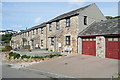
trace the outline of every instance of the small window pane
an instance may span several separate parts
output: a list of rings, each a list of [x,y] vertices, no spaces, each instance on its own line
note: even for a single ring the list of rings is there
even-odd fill
[[[84,16],[84,25],[87,25],[87,16]]]
[[[66,18],[66,27],[70,27],[70,18]]]
[[[59,21],[57,21],[56,24],[56,30],[59,30],[60,26]]]
[[[108,38],[108,41],[112,41],[112,38]]]
[[[70,45],[70,36],[66,36],[66,45]]]
[[[50,22],[49,27],[49,31],[52,31],[52,26]]]
[[[96,41],[96,39],[93,39],[93,41]]]
[[[113,41],[118,41],[118,38],[114,38]]]
[[[91,38],[90,41],[93,41]]]
[[[86,39],[87,42],[89,39]]]
[[[54,38],[51,38],[51,45],[54,45]]]
[[[44,28],[41,28],[41,34],[43,34],[44,30]]]
[[[41,40],[41,46],[43,46],[43,40]]]

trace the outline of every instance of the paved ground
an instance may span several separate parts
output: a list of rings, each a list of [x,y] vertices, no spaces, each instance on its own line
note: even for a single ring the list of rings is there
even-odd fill
[[[48,72],[56,73],[57,74],[69,76],[79,78],[111,78],[112,76],[117,74],[118,70],[118,60],[112,59],[106,59],[100,58],[93,56],[84,55],[74,54],[76,55],[72,55],[65,57],[54,59],[50,59],[52,60],[42,62],[28,67],[28,68],[40,70]]]
[[[9,66],[5,64],[6,65],[2,65],[2,78],[65,78],[65,76],[53,74],[51,73],[44,72],[37,70],[30,69],[24,68],[18,69],[12,68]]]

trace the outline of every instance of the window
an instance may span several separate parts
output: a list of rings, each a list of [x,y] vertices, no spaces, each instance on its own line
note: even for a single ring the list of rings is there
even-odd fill
[[[28,31],[28,35],[29,37],[29,33]]]
[[[27,32],[25,32],[25,38],[27,36]]]
[[[87,16],[84,16],[84,25],[87,25]]]
[[[34,34],[34,30],[32,30],[33,36]]]
[[[38,34],[38,29],[36,29],[36,34]]]
[[[54,45],[54,37],[52,37],[51,40],[51,45]]]
[[[112,41],[112,38],[108,38],[108,41]]]
[[[49,31],[52,31],[52,26],[50,22],[49,27]]]
[[[56,30],[59,30],[60,28],[59,21],[57,21],[56,24]]]
[[[113,41],[118,41],[118,38],[114,38]]]
[[[70,45],[70,36],[66,36],[66,45]]]
[[[25,37],[24,34],[23,32],[23,37]]]
[[[43,34],[44,30],[43,26],[41,29],[41,34]]]
[[[41,46],[43,46],[43,40],[41,40]]]
[[[70,27],[70,18],[66,18],[66,27]]]

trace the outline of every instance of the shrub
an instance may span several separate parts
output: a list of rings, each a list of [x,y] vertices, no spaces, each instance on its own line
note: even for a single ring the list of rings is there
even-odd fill
[[[30,58],[40,58],[41,59],[45,57],[43,56],[33,56]]]
[[[14,57],[15,60],[17,57],[17,59],[20,58],[20,54],[11,52],[9,54],[9,59],[12,57]]]
[[[14,59],[17,59],[15,58],[19,59],[20,58],[20,54],[14,54]]]
[[[10,46],[4,46],[6,47],[2,49],[2,52],[4,52],[12,50],[12,47]]]
[[[22,59],[26,58],[29,59],[30,57],[31,56],[23,55],[21,57]]]
[[[62,56],[62,54],[55,54],[55,56]]]

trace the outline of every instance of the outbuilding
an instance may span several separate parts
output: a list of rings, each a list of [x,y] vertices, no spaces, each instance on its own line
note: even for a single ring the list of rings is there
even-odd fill
[[[107,20],[99,22],[95,22],[81,32],[79,33],[78,38],[78,53],[86,55],[91,55],[100,57],[105,58],[107,58],[120,59],[120,27],[119,22],[120,24],[120,19],[110,19],[112,20]]]

